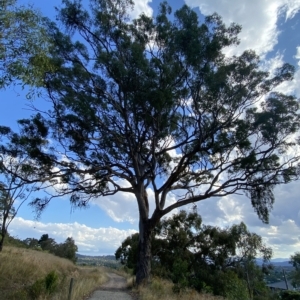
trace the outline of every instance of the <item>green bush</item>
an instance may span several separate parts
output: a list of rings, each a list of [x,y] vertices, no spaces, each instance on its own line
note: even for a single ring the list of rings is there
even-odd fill
[[[45,295],[49,295],[55,292],[56,289],[58,285],[58,276],[55,271],[52,271],[46,275],[45,278],[37,280],[33,285],[28,288],[28,293],[32,300],[33,299],[39,299],[40,296]]]
[[[215,294],[218,294],[226,297],[226,299],[231,300],[247,300],[250,298],[249,295],[246,282],[242,279],[238,277],[236,273],[232,271],[228,271],[223,273],[219,273],[217,277],[215,277],[219,279],[217,280],[214,289]]]
[[[173,263],[172,274],[172,279],[174,284],[173,291],[175,293],[179,293],[187,288],[189,284],[187,277],[188,273],[188,265],[187,261],[182,260],[179,258]]]
[[[284,291],[283,293],[282,291],[281,298],[283,300],[300,300],[300,292],[294,291]]]
[[[51,271],[50,274],[49,272],[45,278],[45,285],[46,291],[48,294],[52,294],[56,289],[58,284],[58,276],[56,272],[55,271]]]

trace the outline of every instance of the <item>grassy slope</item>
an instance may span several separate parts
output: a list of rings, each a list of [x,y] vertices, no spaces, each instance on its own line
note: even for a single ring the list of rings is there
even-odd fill
[[[4,247],[3,251],[0,255],[0,283],[1,299],[19,299],[33,299],[44,300],[48,299],[61,300],[67,300],[70,281],[71,278],[74,278],[74,285],[72,299],[82,299],[107,280],[104,268],[97,267],[80,267],[76,266],[71,262],[65,259],[57,257],[51,254],[39,251],[21,248],[9,247]],[[57,279],[52,281],[54,283],[46,288],[45,278],[49,273],[54,271]]]

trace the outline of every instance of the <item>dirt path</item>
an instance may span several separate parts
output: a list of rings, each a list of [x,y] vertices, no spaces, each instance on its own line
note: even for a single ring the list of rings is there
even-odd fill
[[[133,300],[133,298],[127,293],[126,292],[127,287],[126,286],[126,279],[123,277],[113,273],[108,273],[107,276],[109,277],[109,281],[102,285],[100,289],[95,291],[89,299],[90,300]]]

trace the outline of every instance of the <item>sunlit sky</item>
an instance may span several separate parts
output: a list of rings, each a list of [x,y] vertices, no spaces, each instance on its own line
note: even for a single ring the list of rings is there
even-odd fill
[[[300,0],[174,0],[169,2],[173,8],[177,9],[185,3],[195,9],[201,18],[206,15],[216,12],[222,16],[224,22],[228,25],[232,22],[242,25],[242,31],[240,35],[241,42],[239,46],[227,50],[226,55],[240,54],[247,49],[253,49],[262,58],[262,67],[271,71],[284,62],[289,62],[297,68],[294,80],[280,88],[285,92],[294,94],[300,98]],[[93,255],[114,254],[115,250],[127,236],[137,231],[138,227],[138,210],[136,201],[132,195],[120,193],[114,196],[97,199],[91,203],[88,209],[80,210],[72,210],[67,198],[53,200],[49,206],[37,221],[31,208],[26,203],[21,207],[16,217],[9,227],[9,233],[22,239],[29,237],[39,238],[42,234],[47,233],[58,242],[63,242],[67,237],[72,236],[79,248],[79,253]],[[220,199],[209,199],[197,205],[198,213],[203,217],[203,223],[224,227],[244,221],[250,230],[262,236],[266,244],[274,249],[274,258],[287,258],[296,251],[300,249],[300,195],[299,181],[275,188],[275,195],[276,199],[274,207],[270,214],[270,224],[264,224],[259,220],[252,207],[249,199],[241,195],[230,196]],[[31,113],[27,106],[28,102],[25,98],[25,93],[15,87],[0,92],[0,125],[11,126],[14,130],[18,129],[16,120],[30,116]],[[131,15],[137,16],[141,13],[154,16],[161,1],[136,0],[135,8]],[[53,19],[55,18],[55,11],[54,6],[60,6],[62,1],[54,0],[49,1],[35,0],[30,2],[45,15]],[[186,210],[190,211],[192,207],[186,206]],[[29,3],[24,0],[18,3]],[[151,189],[148,194],[151,200]],[[43,100],[35,99],[36,103]]]

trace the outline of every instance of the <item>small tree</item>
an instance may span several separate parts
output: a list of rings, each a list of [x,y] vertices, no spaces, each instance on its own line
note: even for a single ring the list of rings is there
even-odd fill
[[[37,186],[41,186],[34,183],[27,182],[31,176],[31,170],[27,168],[29,161],[26,159],[29,157],[19,155],[14,157],[4,152],[0,144],[0,226],[1,230],[0,245],[0,252],[2,251],[3,245],[4,240],[9,226],[18,212],[18,211],[23,204],[30,196],[32,192],[38,190]],[[24,179],[20,178],[21,175]],[[1,127],[0,132],[1,134]]]
[[[28,248],[39,249],[40,245],[39,244],[39,240],[34,238],[27,238],[22,241]]]
[[[51,50],[52,63],[58,67],[56,72],[46,72],[44,80],[50,103],[52,108],[44,112],[39,111],[31,119],[18,121],[22,128],[20,136],[13,141],[24,148],[35,161],[37,172],[41,179],[50,178],[58,184],[56,195],[70,195],[71,203],[76,206],[86,206],[91,198],[113,195],[120,192],[131,193],[136,197],[139,214],[139,247],[137,273],[137,284],[141,283],[148,279],[151,269],[151,235],[159,220],[174,209],[196,202],[243,192],[248,196],[259,218],[268,223],[268,214],[274,203],[273,189],[277,185],[290,182],[298,178],[299,153],[289,154],[295,150],[298,142],[295,136],[299,128],[299,105],[296,97],[279,93],[274,90],[279,84],[293,78],[294,68],[286,63],[273,74],[260,70],[260,60],[253,51],[246,51],[241,56],[225,57],[223,50],[238,43],[238,34],[241,28],[236,24],[226,27],[218,15],[208,16],[200,25],[196,12],[185,5],[170,18],[171,8],[164,2],[155,18],[142,15],[136,20],[129,20],[127,12],[134,3],[130,0],[90,0],[89,10],[85,9],[81,0],[65,0],[58,17],[67,30],[67,34],[63,34],[54,24],[50,24],[49,33],[55,46]],[[32,202],[41,211],[52,197]],[[149,199],[147,191],[151,187],[154,197]],[[167,202],[169,195],[177,199],[173,202]],[[44,144],[51,139],[47,148]],[[80,35],[82,40],[74,41]]]
[[[42,250],[49,251],[51,253],[55,254],[55,253],[57,249],[58,245],[54,239],[49,237],[49,235],[47,234],[43,234],[39,240],[38,243]]]
[[[128,237],[123,241],[121,246],[116,250],[115,255],[116,260],[120,260],[121,263],[130,269],[133,269],[134,275],[136,272],[136,268],[137,262],[138,256],[137,258],[138,252],[138,245],[139,235],[140,234],[136,233]]]
[[[78,248],[73,238],[72,237],[68,237],[64,243],[60,244],[59,243],[55,249],[54,254],[61,257],[66,258],[70,260],[74,263],[77,261],[76,253],[78,250]]]
[[[15,209],[12,205],[14,201],[11,196],[9,192],[7,192],[6,187],[2,184],[0,182],[0,228],[1,232],[0,239],[0,252],[2,251],[3,247],[4,240],[6,236],[7,232],[7,229],[10,223],[14,217],[16,213]]]

